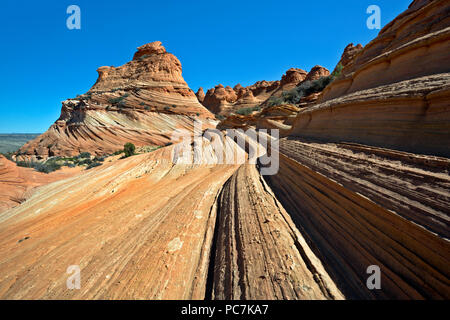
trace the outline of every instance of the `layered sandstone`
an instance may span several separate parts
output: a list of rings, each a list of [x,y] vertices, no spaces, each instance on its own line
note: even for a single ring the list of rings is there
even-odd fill
[[[36,187],[67,178],[79,173],[81,169],[79,168],[67,168],[49,174],[38,172],[31,168],[18,167],[14,162],[8,160],[4,156],[0,155],[0,214],[9,209],[19,205],[26,200],[26,198],[30,196]]]
[[[449,186],[450,159],[414,155],[392,150],[352,144],[341,144],[306,142],[302,139],[286,138],[280,142],[280,170],[276,175],[267,177],[268,182],[277,197],[307,240],[338,287],[348,299],[448,299],[450,295],[450,276],[449,211],[450,195]],[[367,268],[372,265],[380,266],[382,290],[369,290],[366,284]]]
[[[304,299],[308,300],[337,299],[342,299],[343,295],[337,288],[301,234],[297,230],[289,215],[284,209],[260,175],[255,166],[246,164],[240,167],[225,184],[218,199],[220,204],[216,227],[212,265],[213,274],[210,297],[214,299],[238,299],[242,300],[255,299]]]
[[[316,105],[302,110],[298,115],[291,133],[292,135],[329,141],[343,141],[360,143],[412,152],[449,157],[450,153],[450,30],[450,7],[446,1],[414,1],[408,9],[385,27],[380,33],[378,37],[356,53],[343,69],[341,77],[325,88]]]
[[[127,142],[131,142],[138,146],[147,145],[163,145],[169,142],[171,133],[174,129],[181,128],[192,131],[194,119],[201,119],[206,127],[215,125],[213,115],[199,103],[194,93],[183,80],[181,64],[175,56],[165,50],[160,41],[140,46],[135,54],[133,60],[120,67],[99,67],[98,72],[98,80],[86,94],[62,102],[61,116],[45,133],[23,146],[18,153],[18,158],[44,159],[50,156],[63,155],[73,155],[86,151],[93,154],[102,155],[117,151]]]
[[[413,1],[408,9],[382,30],[377,38],[364,47],[347,47],[341,60],[343,67],[342,75],[324,90],[316,104],[299,111],[288,137],[280,141],[280,171],[267,179],[276,196],[291,215],[296,225],[309,242],[342,293],[348,298],[367,299],[448,299],[450,295],[450,276],[448,266],[450,262],[449,226],[450,218],[449,172],[450,168],[450,59],[450,6],[448,1]],[[382,290],[369,290],[365,284],[367,266],[378,265],[382,271]]]
[[[73,177],[36,188],[29,199],[0,215],[0,298],[7,299],[423,299],[450,299],[450,194],[449,109],[450,83],[448,37],[450,4],[444,1],[413,1],[408,10],[385,27],[377,38],[364,48],[352,45],[347,47],[341,59],[344,73],[320,94],[306,98],[305,108],[289,105],[267,107],[247,115],[232,115],[221,121],[218,129],[279,128],[285,137],[279,140],[279,151],[272,150],[271,155],[279,157],[279,171],[272,176],[262,176],[259,170],[265,166],[261,158],[255,165],[251,160],[268,152],[253,139],[245,138],[245,145],[236,145],[243,132],[233,135],[218,130],[202,138],[195,132],[196,142],[176,143],[149,153],[109,162]],[[127,73],[127,68],[104,69],[92,95],[78,102],[98,99],[115,85],[142,82],[170,83],[171,91],[180,83],[175,62],[157,42],[139,48],[131,66],[156,58],[148,67],[165,57],[170,68],[163,68],[151,77],[140,72]],[[249,106],[260,97],[270,97],[283,80],[285,88],[298,81],[314,80],[326,74],[319,68],[306,74],[294,68],[279,82],[259,82],[250,88],[217,86],[208,98],[217,97],[219,112],[233,109],[241,96]],[[156,136],[168,128],[190,128],[192,116],[155,107],[153,115],[136,119],[114,118],[114,123],[129,127],[154,125]],[[131,100],[118,101],[106,111],[96,110],[109,119],[123,107],[131,114],[137,112],[139,94],[130,93]],[[67,290],[67,267],[75,264],[81,268],[81,290]],[[381,289],[370,290],[367,284],[369,266],[379,266],[381,274]],[[159,86],[143,89],[148,100],[159,101],[168,96],[151,96]],[[6,162],[6,178],[20,176],[10,162]],[[66,115],[73,115],[77,102],[69,100]],[[83,121],[95,128],[93,117],[87,111]],[[244,163],[223,164],[223,160],[240,158]],[[198,105],[197,99],[190,90],[185,98]],[[226,147],[216,152],[217,142],[222,142]],[[186,163],[186,156],[197,160]],[[184,154],[183,145],[191,148]]]
[[[434,74],[450,72],[450,58],[448,53],[450,49],[450,9],[445,0],[415,0],[408,9],[383,28],[377,37],[363,48],[356,48],[356,52],[350,54],[350,60],[343,70],[341,78],[323,91],[322,102],[350,93],[392,83]]]
[[[194,153],[202,155],[199,164],[185,164],[177,144],[149,153],[111,162],[85,172],[79,176],[41,187],[23,204],[0,215],[0,297],[8,299],[194,299],[234,297],[255,298],[335,299],[343,297],[286,212],[276,200],[267,185],[261,180],[254,165],[221,164],[211,151],[213,143],[203,137],[204,145]],[[246,280],[238,286],[230,287],[222,285],[236,280],[233,273],[221,273],[222,266],[233,266],[235,260],[217,251],[219,239],[232,239],[228,236],[240,237],[247,253],[238,263],[247,265],[263,252],[272,257],[267,268],[261,261],[246,270]],[[241,206],[232,212],[227,212],[229,198],[233,192],[235,179],[239,188],[255,186],[249,198],[243,195]],[[79,265],[81,272],[81,290],[68,290],[66,286],[68,265]],[[265,224],[261,234],[255,229],[249,229],[242,234],[227,234],[228,227],[221,220],[238,219],[242,227],[256,227],[256,222]],[[226,155],[243,153],[245,159],[247,154],[227,135],[222,140],[228,146]],[[258,205],[260,192],[264,192],[264,209]],[[266,239],[271,234],[279,235],[270,241]],[[234,173],[236,178],[226,183]]]
[[[250,128],[263,129],[276,129],[280,130],[280,136],[283,136],[288,133],[297,114],[302,109],[294,105],[284,104],[276,106],[266,107],[260,111],[256,111],[249,115],[230,115],[220,122],[217,126],[218,129],[240,128],[245,130]]]

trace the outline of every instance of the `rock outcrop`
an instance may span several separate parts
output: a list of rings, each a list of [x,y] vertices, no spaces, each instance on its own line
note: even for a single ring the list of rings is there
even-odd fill
[[[378,36],[363,48],[359,48],[343,71],[340,80],[335,82],[325,90],[321,101],[329,100],[340,96],[358,91],[430,75],[450,72],[450,58],[448,53],[450,48],[450,26],[449,9],[444,0],[428,1],[419,0],[413,2],[408,9],[383,28]]]
[[[448,299],[450,295],[450,275],[448,267],[450,260],[450,205],[449,179],[450,161],[450,4],[446,1],[414,1],[409,8],[381,31],[378,37],[363,48],[347,47],[341,62],[344,67],[342,75],[324,90],[315,104],[299,111],[288,137],[280,141],[280,168],[279,174],[266,178],[273,191],[309,243],[345,297],[359,299]],[[382,273],[382,290],[369,290],[365,284],[367,268],[372,265],[378,266]]]
[[[299,112],[291,134],[307,138],[341,142],[353,142],[417,153],[450,157],[450,20],[449,15],[450,7],[446,1],[414,1],[408,9],[385,27],[376,38],[353,56],[353,60],[344,67],[341,77],[325,88],[318,100],[318,104]]]
[[[200,103],[204,103],[203,102],[205,98],[205,94],[204,91],[202,87],[200,87],[197,92],[196,94],[197,98]]]
[[[291,128],[291,126],[301,108],[293,105],[285,104],[276,106],[266,107],[260,111],[256,111],[249,115],[230,115],[220,122],[217,126],[218,129],[241,128],[245,130],[250,128],[263,129],[276,129],[280,130],[280,136],[283,136],[287,134]]]
[[[169,142],[171,132],[177,128],[192,130],[194,118],[201,119],[206,127],[215,125],[214,116],[199,103],[194,93],[187,85],[182,76],[181,64],[175,56],[165,50],[160,41],[140,46],[131,61],[120,67],[99,67],[98,72],[98,80],[88,92],[75,98],[66,100],[62,104],[61,116],[45,133],[23,146],[18,153],[18,159],[44,159],[50,156],[62,155],[67,156],[86,151],[98,155],[109,154],[120,149],[126,141],[139,145],[163,145]]]
[[[66,168],[49,174],[38,172],[31,168],[20,167],[0,154],[0,214],[5,211],[18,205],[25,201],[32,193],[36,187],[60,180],[62,180],[80,173],[81,168]]]
[[[219,84],[214,88],[209,89],[201,102],[209,110],[215,114],[223,116],[227,116],[243,108],[253,108],[259,106],[266,106],[270,97],[279,97],[285,91],[291,90],[304,81],[311,81],[330,74],[326,68],[319,66],[314,66],[309,73],[301,69],[295,68],[288,69],[279,81],[259,81],[249,87],[244,87],[238,84],[233,88]]]
[[[339,64],[344,68],[349,66],[355,60],[355,56],[363,49],[363,45],[359,44],[355,46],[351,42],[344,50],[344,51],[338,64]]]

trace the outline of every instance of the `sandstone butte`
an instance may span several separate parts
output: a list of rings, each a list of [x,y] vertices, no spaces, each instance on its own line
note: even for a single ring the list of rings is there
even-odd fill
[[[121,67],[98,67],[98,80],[87,93],[62,102],[61,116],[46,132],[26,144],[19,150],[17,158],[21,160],[39,160],[48,158],[49,156],[74,155],[84,152],[100,155],[110,154],[118,150],[127,142],[132,142],[137,146],[150,145],[161,146],[171,141],[171,133],[176,129],[192,130],[194,119],[202,120],[206,128],[215,126],[214,115],[199,103],[194,93],[183,80],[181,62],[172,54],[167,52],[160,42],[156,41],[139,47],[132,60]]]
[[[183,165],[174,144],[152,152],[110,162],[62,180],[35,188],[21,204],[0,214],[0,299],[394,299],[450,299],[450,293],[450,206],[449,111],[450,89],[450,3],[444,0],[416,0],[365,47],[349,45],[342,56],[343,74],[319,94],[316,101],[303,108],[295,106],[276,106],[265,111],[268,118],[287,114],[291,122],[279,144],[279,172],[271,176],[261,176],[262,162],[230,165],[220,164],[212,148],[214,143],[205,138],[201,149],[195,151],[206,164]],[[81,270],[81,290],[67,290],[67,269],[69,265],[79,265]],[[382,290],[369,290],[366,285],[369,265],[380,266]],[[221,138],[228,147],[226,153],[234,149],[245,156],[259,145],[250,139],[245,150],[238,147],[234,139],[226,134]],[[99,80],[99,84],[110,75],[111,87],[125,78],[108,69]],[[161,116],[188,117],[184,114],[172,115],[156,108],[154,122]],[[242,126],[242,122],[228,118],[229,127]],[[146,91],[149,100],[156,104],[163,95],[155,97]],[[12,163],[6,162],[10,169],[13,180],[18,178]],[[192,104],[203,110],[190,93]],[[141,48],[137,60],[146,54]],[[67,108],[68,115],[79,111]],[[260,156],[267,151],[258,148]]]

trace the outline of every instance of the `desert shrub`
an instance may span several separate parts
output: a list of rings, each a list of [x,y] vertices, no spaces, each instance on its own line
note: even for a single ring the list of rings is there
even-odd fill
[[[150,110],[150,107],[149,106],[145,106],[145,110],[148,110],[146,111]]]
[[[123,148],[122,150],[118,150],[113,153],[113,155],[118,155],[124,152]]]
[[[104,162],[105,158],[105,156],[95,156],[93,160],[95,162]]]
[[[272,106],[281,105],[285,103],[283,99],[280,97],[270,97],[268,101],[268,106]]]
[[[124,102],[124,101],[129,95],[130,94],[126,93],[125,94],[119,97],[115,98],[110,98],[109,101],[111,104],[115,104],[121,106],[123,106]]]
[[[48,161],[44,163],[36,163],[34,167],[34,169],[40,172],[47,173],[49,173],[60,169],[61,168],[61,164],[57,164],[59,163],[52,161]]]
[[[37,171],[45,173],[49,173],[60,169],[62,165],[56,162],[57,161],[48,160],[47,162],[43,162],[25,161],[17,161],[16,163],[17,165],[22,167],[33,168]]]
[[[63,163],[63,166],[66,166],[70,168],[76,167],[76,164],[75,163],[66,161],[66,162]]]
[[[301,99],[311,94],[323,91],[323,89],[333,81],[334,75],[322,77],[316,80],[310,81],[305,81],[293,89],[288,91],[284,91],[280,97],[271,97],[268,102],[268,106],[273,106],[285,104],[296,104],[300,103]]]
[[[236,111],[236,114],[243,115],[248,115],[255,111],[259,111],[262,109],[258,106],[254,107],[252,107],[242,108]]]
[[[77,163],[77,165],[88,165],[92,163],[93,161],[89,158],[81,160],[80,159]]]
[[[170,111],[170,107],[168,106],[167,106],[163,108],[165,109],[163,110]]]
[[[342,73],[343,67],[341,63],[339,63],[335,68],[332,74],[331,73],[332,80],[330,81],[334,81],[334,80],[339,78],[340,77]]]
[[[90,158],[91,156],[92,155],[88,152],[83,152],[79,154],[78,157],[79,158]]]
[[[215,118],[218,120],[224,120],[225,118],[225,116],[221,115],[215,115]]]
[[[86,169],[87,170],[88,170],[95,167],[100,166],[103,164],[100,162],[93,162],[87,166]]]
[[[34,168],[36,164],[35,162],[31,161],[17,161],[16,164],[17,166],[30,168]]]
[[[124,151],[123,149],[124,155],[124,157],[129,157],[135,154],[135,145],[129,142],[124,145]]]

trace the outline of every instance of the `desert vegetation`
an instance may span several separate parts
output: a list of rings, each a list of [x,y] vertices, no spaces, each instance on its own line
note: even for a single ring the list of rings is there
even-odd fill
[[[338,64],[332,74],[320,78],[316,80],[310,81],[305,81],[301,83],[293,89],[288,91],[284,91],[280,97],[271,97],[268,102],[268,106],[273,106],[285,104],[299,104],[302,98],[310,95],[316,93],[323,91],[327,86],[340,76],[343,68],[342,64]]]
[[[255,111],[260,111],[261,109],[261,107],[260,106],[256,106],[254,107],[250,107],[242,108],[236,111],[236,114],[243,115],[249,115]]]

